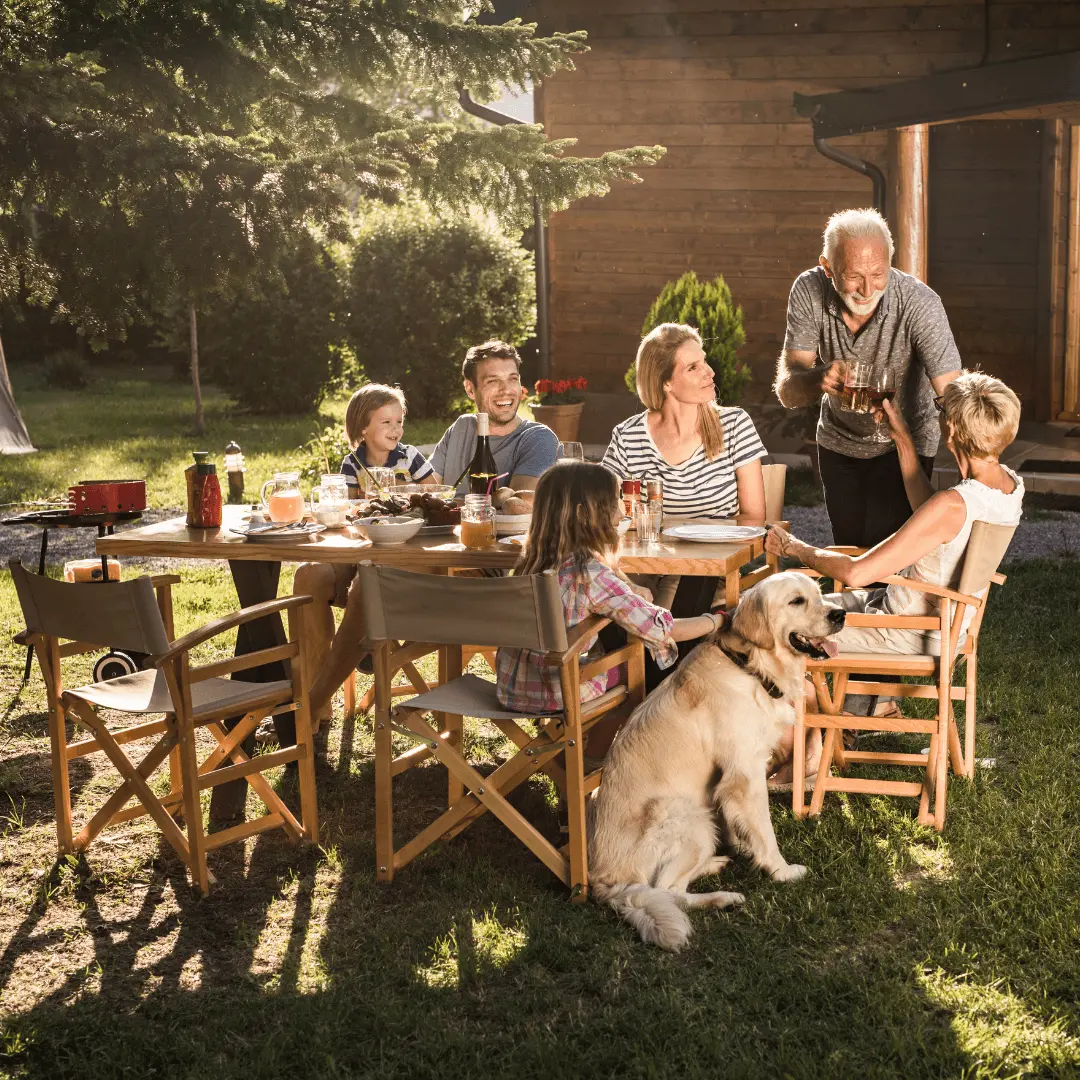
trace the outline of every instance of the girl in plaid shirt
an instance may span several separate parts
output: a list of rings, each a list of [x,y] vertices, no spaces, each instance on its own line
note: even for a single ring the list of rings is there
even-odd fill
[[[648,590],[633,585],[615,566],[619,541],[617,526],[623,515],[616,476],[601,466],[592,463],[574,462],[552,467],[541,476],[535,492],[530,529],[519,574],[538,574],[551,569],[557,573],[568,630],[592,614],[607,617],[631,634],[644,640],[660,667],[669,667],[677,657],[675,642],[701,637],[719,629],[718,617],[710,613],[694,618],[674,619],[669,611],[653,604]],[[562,710],[562,698],[557,668],[544,665],[542,653],[516,648],[499,648],[496,659],[497,697],[506,708],[538,714]],[[581,683],[581,701],[593,700],[620,683],[626,672],[621,668]],[[582,645],[584,655],[596,642],[595,635]]]

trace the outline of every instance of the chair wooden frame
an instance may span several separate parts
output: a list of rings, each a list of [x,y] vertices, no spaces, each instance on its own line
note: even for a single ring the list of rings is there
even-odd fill
[[[125,707],[121,698],[110,701],[111,688],[133,677],[63,690],[60,659],[100,646],[68,641],[48,632],[27,630],[26,641],[33,646],[47,687],[58,852],[62,854],[84,851],[105,828],[149,814],[191,872],[193,883],[206,895],[215,879],[206,865],[207,851],[280,826],[295,843],[314,843],[318,835],[311,728],[301,647],[302,622],[296,610],[311,600],[310,596],[292,596],[258,604],[216,620],[172,642],[166,651],[147,657],[144,670],[162,673],[172,710]],[[288,612],[290,633],[288,643],[197,667],[191,665],[191,649],[242,625],[283,611]],[[123,779],[119,787],[74,835],[68,767],[71,760],[102,751]],[[268,814],[209,835],[203,831],[200,792],[240,777],[245,779],[267,807]],[[241,745],[264,718],[287,710],[296,712],[297,746],[250,758]],[[193,686],[273,662],[289,662],[292,674],[286,683],[231,683],[222,700],[193,703]],[[298,821],[262,775],[267,769],[298,761],[302,821]],[[112,731],[96,710],[97,701],[111,710],[132,713],[159,712],[162,717]],[[147,781],[167,757],[170,762],[170,793],[162,798],[154,794]],[[137,764],[123,750],[125,743],[156,736],[160,738]],[[204,727],[217,743],[201,763],[196,752],[195,731]],[[65,723],[68,716],[92,733],[89,738],[68,742]],[[12,573],[34,578],[12,559]],[[243,718],[228,731],[223,721],[239,714]],[[176,818],[181,814],[187,830],[182,830]]]
[[[939,831],[944,828],[949,767],[956,775],[974,778],[978,650],[979,633],[991,586],[1005,584],[1006,577],[995,570],[982,577],[986,587],[967,593],[899,576],[886,577],[883,581],[938,598],[939,609],[936,615],[914,616],[848,612],[846,625],[939,632],[942,656],[875,653],[847,654],[823,660],[805,660],[804,667],[815,687],[820,711],[807,714],[803,698],[797,702],[794,734],[792,808],[796,817],[819,815],[828,791],[918,797],[918,821]],[[938,701],[933,719],[843,715],[846,694],[929,699]],[[928,754],[845,750],[843,736],[846,730],[929,734]],[[920,780],[911,782],[832,775],[856,764],[914,767],[922,773]],[[805,802],[805,728],[820,727],[825,731],[820,763],[809,806]],[[965,702],[964,738],[962,742],[952,703]],[[967,611],[973,612],[962,645],[959,641]],[[905,681],[916,677],[933,678],[931,686]],[[850,678],[856,673],[880,676],[874,681]],[[960,666],[964,667],[963,682],[955,683]],[[821,578],[817,572],[801,567],[800,572]],[[830,548],[855,554],[860,549]],[[831,690],[825,676],[832,676]]]
[[[532,718],[525,714],[491,720],[517,746],[517,752],[485,777],[462,754],[463,715],[430,711],[420,698],[393,704],[392,677],[401,668],[412,678],[407,666],[411,658],[438,651],[440,685],[451,686],[463,675],[463,642],[441,640],[405,643],[398,640],[374,640],[375,708],[376,853],[377,879],[386,882],[433,843],[458,835],[486,813],[492,813],[570,889],[573,901],[585,901],[588,883],[585,819],[585,796],[600,785],[602,768],[585,773],[583,738],[595,723],[618,707],[638,705],[644,698],[644,653],[642,641],[634,639],[620,649],[583,663],[580,656],[581,645],[610,623],[606,618],[591,616],[566,632],[565,647],[546,653],[545,664],[558,669],[563,700],[572,704],[561,713]],[[401,846],[395,846],[393,814],[393,778],[434,757],[448,772],[447,810]],[[568,842],[563,850],[555,847],[506,798],[517,787],[540,770],[549,774],[567,802]],[[585,704],[580,703],[580,684],[623,664],[627,664],[628,682]],[[391,737],[396,731],[420,744],[395,757]],[[527,731],[522,724],[535,719],[536,732]],[[497,616],[492,619],[493,635],[498,633]],[[426,722],[422,713],[429,711],[433,721]]]

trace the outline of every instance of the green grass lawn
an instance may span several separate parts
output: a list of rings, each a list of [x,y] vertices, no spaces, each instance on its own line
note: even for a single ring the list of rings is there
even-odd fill
[[[372,737],[371,720],[335,718],[319,776],[321,850],[299,854],[274,833],[211,854],[219,886],[206,901],[192,894],[178,860],[143,820],[110,830],[80,859],[56,866],[46,727],[40,678],[21,688],[21,655],[9,638],[20,625],[9,575],[0,583],[0,1076],[25,1077],[562,1077],[1004,1077],[1080,1075],[1080,578],[1070,562],[1014,564],[989,609],[981,643],[978,753],[997,764],[950,786],[948,822],[942,836],[914,823],[914,800],[829,795],[821,817],[797,823],[784,800],[773,800],[773,818],[781,849],[810,873],[797,885],[774,885],[740,860],[713,885],[746,892],[742,911],[694,913],[692,944],[678,957],[645,946],[607,909],[569,904],[564,888],[490,816],[463,835],[426,853],[385,887],[374,882]],[[184,573],[176,594],[180,633],[236,606],[227,570],[211,565]],[[434,817],[445,794],[444,773],[431,765],[396,781],[402,833]],[[71,768],[78,822],[110,787],[109,775],[94,759],[81,758]],[[515,799],[550,838],[558,835],[547,787],[536,781]],[[497,732],[476,725],[469,755],[486,772],[508,752]],[[98,401],[122,431],[132,397]],[[90,659],[72,658],[68,679],[85,678]],[[53,431],[82,422],[56,408]],[[107,445],[124,465],[124,440],[115,434]],[[283,797],[296,802],[294,790],[279,776]]]
[[[262,482],[276,471],[298,467],[307,458],[302,446],[331,424],[342,428],[348,395],[324,401],[317,415],[289,416],[258,416],[238,411],[226,395],[212,385],[204,388],[205,435],[195,436],[193,395],[189,383],[135,376],[119,368],[98,376],[87,390],[60,391],[41,388],[39,380],[23,367],[11,371],[15,396],[38,453],[4,458],[0,474],[0,503],[65,497],[68,485],[91,478],[146,478],[149,507],[179,507],[185,503],[184,468],[191,463],[191,450],[209,449],[223,472],[224,449],[230,440],[237,441],[246,455],[246,488],[254,499]],[[406,422],[406,441],[422,444],[438,441],[448,421],[436,420]],[[330,462],[335,470],[340,460]]]

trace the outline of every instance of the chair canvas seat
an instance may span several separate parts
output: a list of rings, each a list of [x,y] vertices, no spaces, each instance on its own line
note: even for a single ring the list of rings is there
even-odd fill
[[[170,713],[174,708],[164,673],[160,670],[145,670],[103,682],[73,688],[67,692],[98,707],[130,713]],[[220,713],[225,707],[244,711],[246,707],[259,707],[278,700],[288,700],[292,695],[291,683],[286,680],[258,683],[222,678],[213,678],[191,684],[192,713],[195,719],[201,714]]]
[[[465,674],[424,694],[396,703],[398,709],[439,712],[479,718],[506,720],[519,720],[561,715],[561,710],[550,712],[519,712],[508,709],[498,701],[495,683],[481,678],[473,674]]]

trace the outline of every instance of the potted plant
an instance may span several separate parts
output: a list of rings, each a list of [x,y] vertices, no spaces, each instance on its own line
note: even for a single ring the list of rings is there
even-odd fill
[[[529,400],[534,419],[547,426],[564,442],[577,440],[581,416],[584,406],[584,400],[580,393],[587,388],[587,381],[583,376],[575,379],[540,379],[535,383],[534,394]]]

